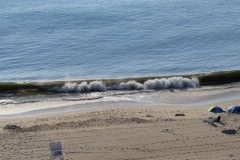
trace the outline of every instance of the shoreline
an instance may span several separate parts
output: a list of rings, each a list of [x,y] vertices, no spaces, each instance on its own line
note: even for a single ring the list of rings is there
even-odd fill
[[[240,88],[239,87],[235,88],[214,89],[208,90],[184,90],[182,91],[178,90],[174,91],[170,90],[155,92],[153,94],[133,95],[135,99],[139,99],[138,95],[143,97],[139,100],[128,100],[124,98],[119,97],[117,98],[105,97],[101,99],[81,101],[65,101],[61,100],[51,101],[44,101],[28,103],[12,104],[5,104],[7,105],[0,104],[0,119],[13,118],[19,118],[39,116],[43,115],[58,114],[70,112],[74,112],[80,110],[88,110],[93,108],[95,109],[105,107],[109,107],[113,106],[118,107],[124,107],[154,106],[158,106],[162,107],[167,106],[190,106],[188,107],[204,106],[219,103],[223,103],[227,101],[234,101],[240,99],[239,95],[240,93]]]

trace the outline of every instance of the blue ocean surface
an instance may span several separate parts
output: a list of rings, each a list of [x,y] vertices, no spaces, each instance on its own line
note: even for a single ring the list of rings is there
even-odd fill
[[[77,1],[55,0],[26,0],[22,1],[16,0],[0,0],[0,116],[10,115],[33,114],[57,113],[81,108],[101,106],[152,105],[166,104],[189,105],[200,105],[227,100],[239,99],[240,90],[239,83],[229,84],[240,80],[240,35],[240,0],[216,0],[212,1],[198,0],[124,0],[120,1],[114,0],[85,0]]]
[[[218,71],[224,71],[239,70],[240,54],[240,21],[239,17],[240,13],[240,1],[236,0],[223,0],[209,1],[201,0],[197,1],[191,0],[140,0],[136,1],[132,0],[125,0],[121,1],[113,0],[81,0],[83,1],[45,0],[41,1],[33,0],[20,1],[16,0],[0,0],[0,82],[16,82],[70,80],[75,79],[95,79],[129,77],[164,76],[206,73]]]

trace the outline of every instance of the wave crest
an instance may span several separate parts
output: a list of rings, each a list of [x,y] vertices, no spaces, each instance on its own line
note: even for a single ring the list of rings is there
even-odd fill
[[[145,81],[143,84],[135,81],[129,81],[125,83],[123,82],[118,85],[115,85],[106,87],[102,82],[103,81],[94,81],[89,84],[87,82],[83,82],[80,84],[72,83],[74,84],[69,83],[65,84],[61,87],[55,87],[51,89],[52,91],[63,92],[87,92],[96,91],[100,92],[108,90],[133,90],[152,89],[164,89],[173,88],[180,89],[188,87],[190,87],[194,88],[199,86],[199,82],[197,78],[195,77],[191,78],[191,79],[180,77],[173,77],[169,78],[165,78],[150,80]]]
[[[199,82],[197,78],[195,78],[195,77],[191,79],[179,77],[172,77],[170,78],[165,78],[159,79],[149,80],[145,82],[144,83],[144,88],[147,89],[162,89],[175,88],[180,89],[188,87],[192,87],[194,88],[199,86]]]
[[[70,83],[64,84],[61,88],[59,87],[55,87],[51,89],[52,91],[63,92],[83,92],[100,91],[104,91],[106,90],[106,86],[101,83],[103,82],[99,81],[94,81],[89,84],[86,83],[88,82],[83,82],[80,84],[75,84],[77,83],[72,84]]]
[[[131,90],[138,89],[136,90],[144,89],[144,85],[135,81],[130,81],[126,83],[123,83],[123,82],[118,85],[114,85],[114,86],[107,87],[108,90]]]

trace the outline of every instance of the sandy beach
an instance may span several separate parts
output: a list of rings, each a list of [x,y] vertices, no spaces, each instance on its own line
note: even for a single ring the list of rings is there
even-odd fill
[[[66,160],[81,160],[79,159],[90,160],[101,159],[106,160],[110,159],[121,160],[152,159],[215,159],[223,159],[227,160],[240,159],[240,115],[230,115],[226,113],[221,114],[221,123],[208,124],[202,120],[215,115],[207,111],[208,106],[162,106],[120,107],[116,106],[82,110],[66,113],[32,117],[28,118],[2,119],[0,122],[0,143],[1,159],[21,160],[25,159],[38,160],[45,160],[50,158],[49,142],[54,142],[61,141]],[[213,105],[221,106],[225,111],[229,106],[240,104],[240,100],[233,101],[223,102]],[[181,113],[185,116],[175,116]],[[5,126],[16,126],[11,128]]]
[[[128,0],[123,1],[113,0],[48,1],[33,0],[23,1],[0,0],[0,16],[0,149],[0,160],[49,160],[51,156],[50,143],[61,142],[63,148],[64,160],[240,160],[240,114],[233,114],[226,112],[230,106],[240,106],[240,26],[240,0],[229,1],[225,0],[215,0],[211,1],[167,0],[140,1]],[[212,106],[218,106],[224,109],[223,113],[215,114],[207,110]],[[217,120],[209,123],[209,119]]]

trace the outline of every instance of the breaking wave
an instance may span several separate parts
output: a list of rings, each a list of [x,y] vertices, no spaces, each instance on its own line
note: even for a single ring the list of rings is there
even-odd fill
[[[193,87],[194,88],[199,86],[199,82],[197,78],[195,77],[190,79],[181,77],[172,77],[170,78],[165,78],[150,80],[145,81],[143,84],[135,81],[131,81],[125,82],[127,83],[122,82],[118,85],[107,86],[102,83],[102,81],[94,81],[88,84],[87,82],[83,82],[79,84],[75,83],[67,83],[65,84],[61,87],[55,87],[49,90],[59,92],[91,92],[96,91],[100,92],[108,90],[133,90],[152,89],[166,89],[171,88],[180,89],[189,87]]]
[[[27,96],[48,94],[63,93],[69,93],[73,92],[78,93],[88,93],[109,91],[120,90],[118,91],[139,90],[152,90],[171,89],[194,88],[201,86],[212,86],[235,83],[240,81],[240,71],[235,71],[215,72],[203,74],[175,76],[171,77],[140,77],[130,78],[108,79],[104,79],[98,80],[94,79],[84,80],[77,80],[55,81],[31,82],[0,82],[0,98],[4,99],[6,98],[18,96]]]
[[[103,85],[101,81],[95,81],[88,84],[86,83],[88,82],[83,82],[80,84],[72,83],[74,84],[69,83],[65,84],[61,87],[55,87],[49,90],[52,90],[50,91],[65,92],[83,92],[100,91],[106,91],[106,89],[105,85]]]

